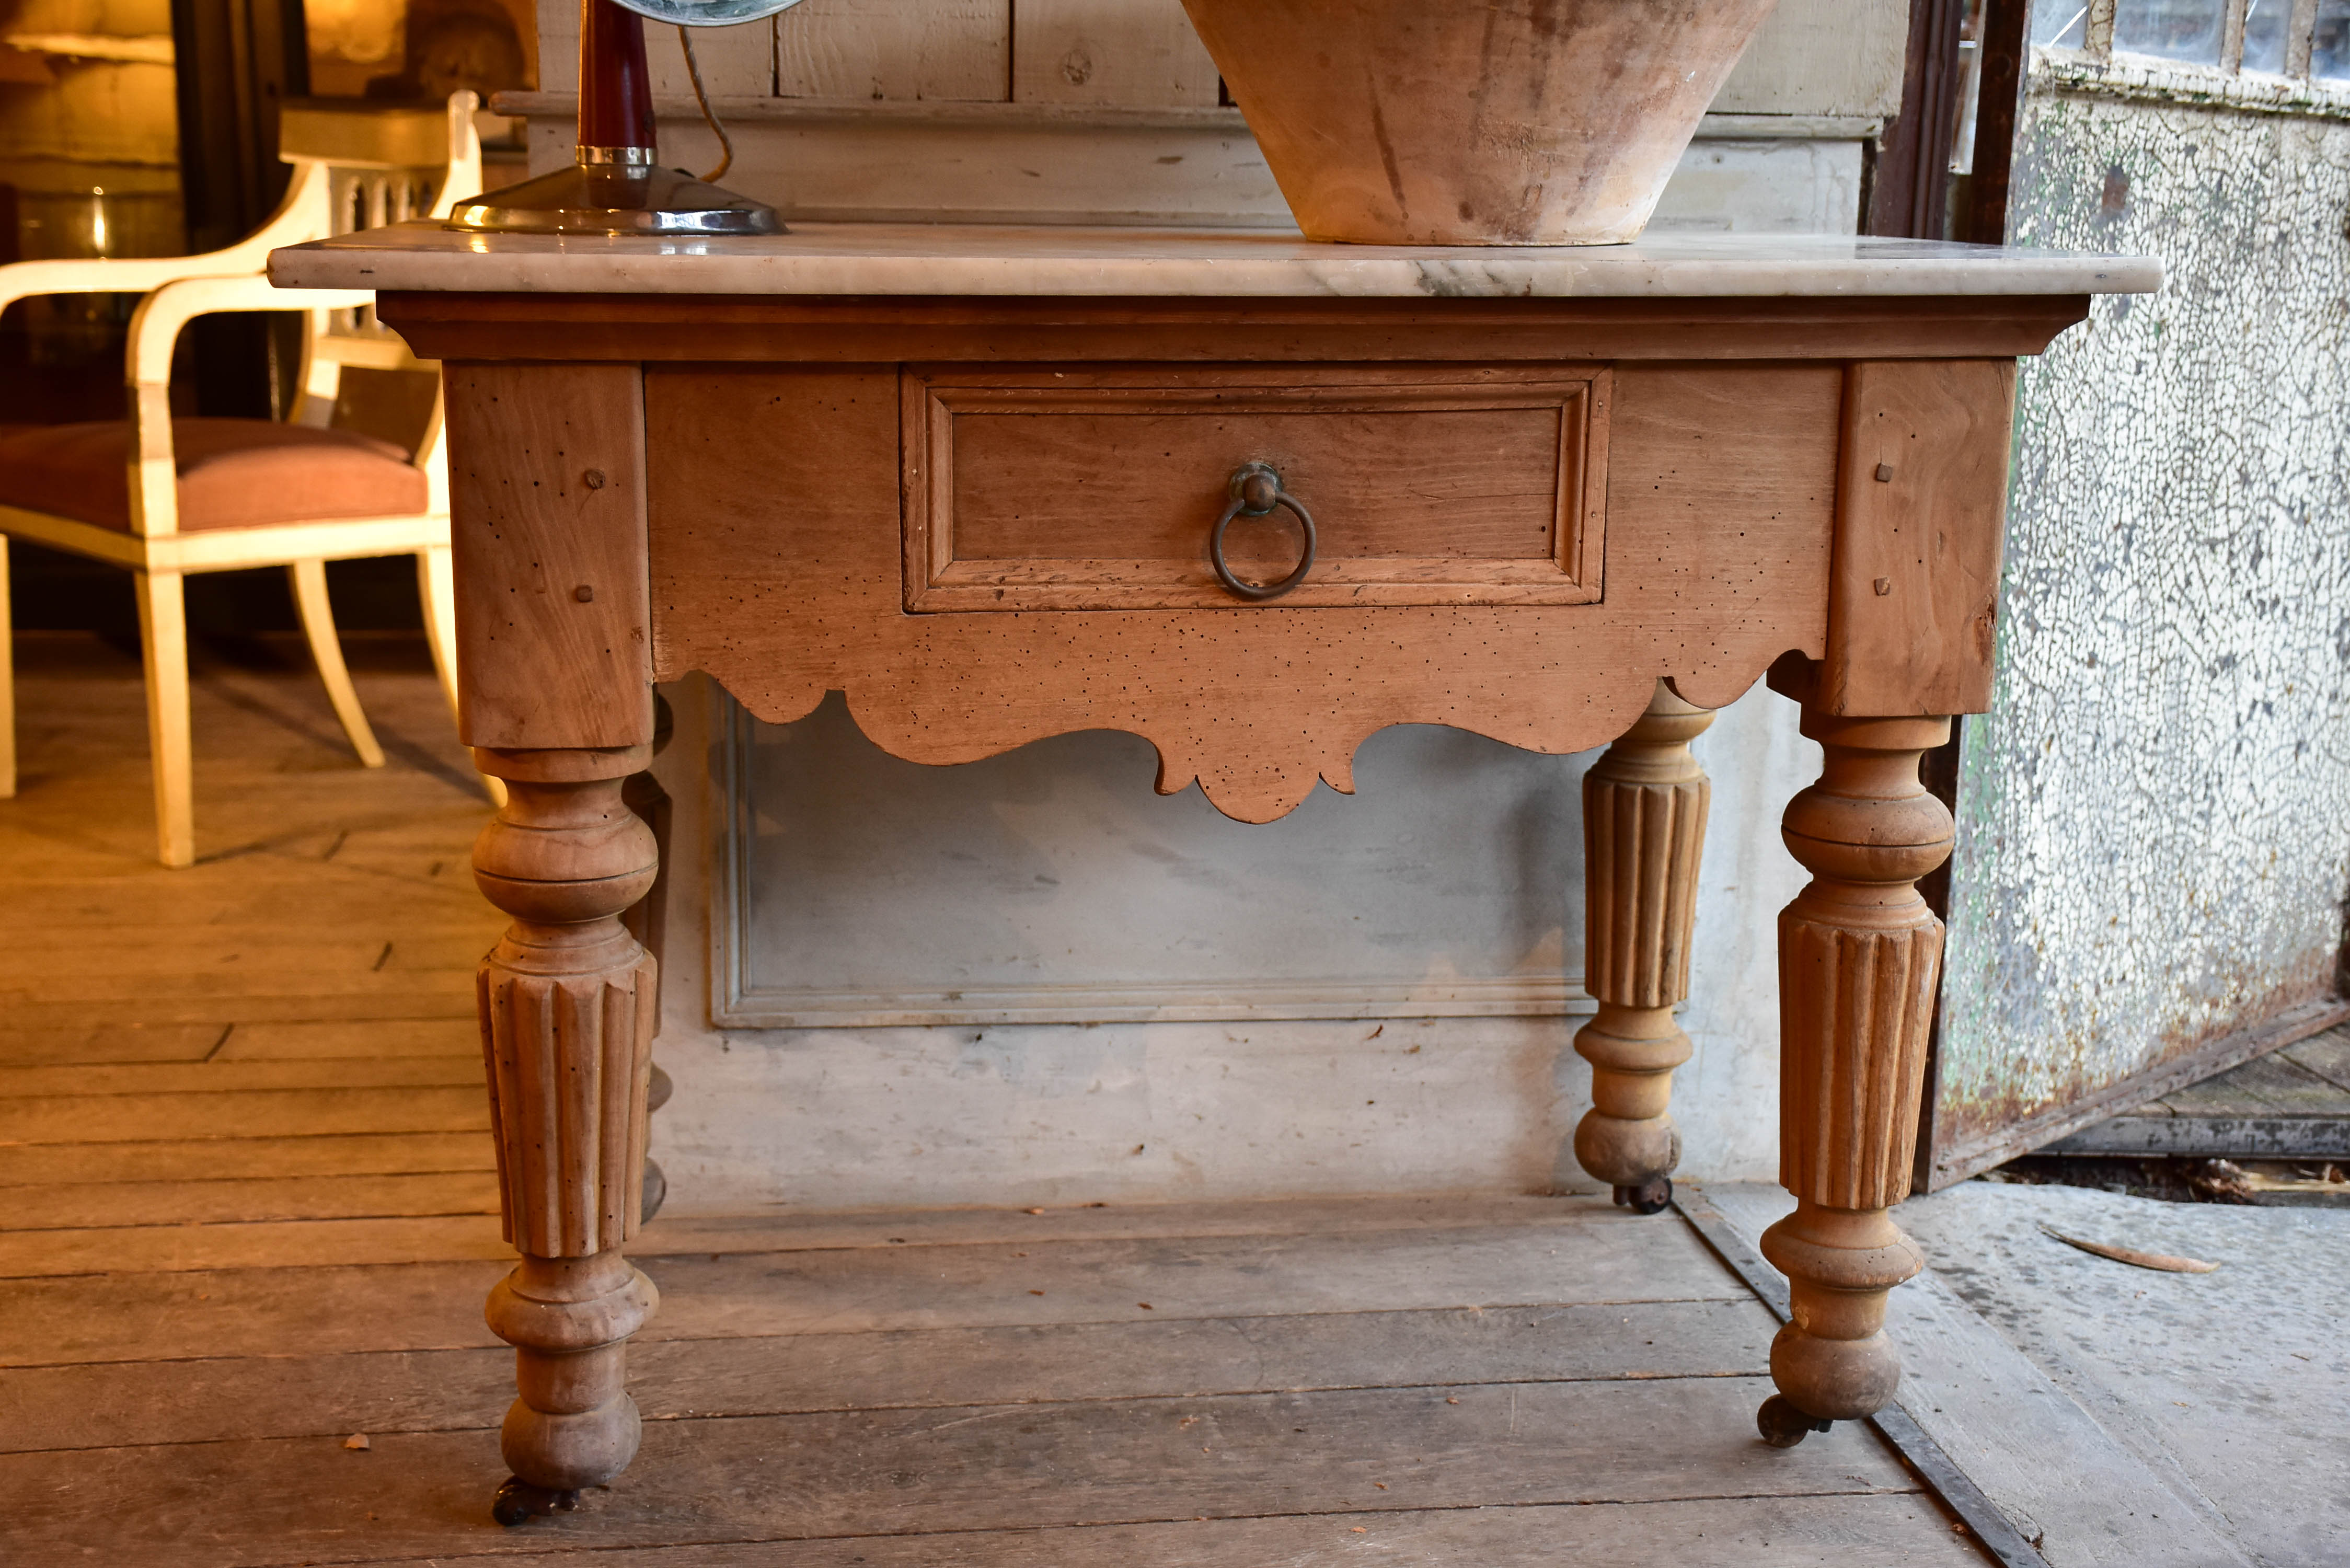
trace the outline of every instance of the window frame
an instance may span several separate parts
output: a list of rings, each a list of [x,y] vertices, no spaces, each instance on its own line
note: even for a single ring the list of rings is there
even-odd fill
[[[2169,70],[2201,73],[2231,78],[2246,77],[2242,58],[2251,0],[2224,0],[2220,57],[2217,63],[2192,61],[2116,49],[2114,39],[2118,0],[2079,0],[2083,10],[2083,45],[2076,49],[2061,44],[2035,45],[2033,48],[2082,57],[2104,65],[2118,59],[2149,62]],[[2314,78],[2311,74],[2319,0],[2292,0],[2286,24],[2286,57],[2282,74],[2256,69],[2249,74],[2251,78],[2298,82],[2350,80],[2346,78]],[[2035,9],[2043,5],[2054,10],[2064,6],[2068,0],[2035,0]],[[2073,31],[2069,19],[2064,32]]]

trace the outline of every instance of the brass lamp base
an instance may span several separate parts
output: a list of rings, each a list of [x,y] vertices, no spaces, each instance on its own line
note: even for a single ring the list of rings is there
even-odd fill
[[[451,229],[473,232],[670,236],[732,236],[777,234],[787,231],[772,207],[696,179],[681,171],[639,164],[598,162],[577,164],[455,206],[445,225]]]

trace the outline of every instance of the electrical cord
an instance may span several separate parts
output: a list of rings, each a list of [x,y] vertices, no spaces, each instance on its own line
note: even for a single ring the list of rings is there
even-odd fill
[[[718,140],[723,156],[715,167],[698,177],[704,182],[712,183],[723,177],[731,168],[733,153],[731,139],[712,107],[701,74],[690,27],[680,23],[678,29],[691,81],[704,119]]]

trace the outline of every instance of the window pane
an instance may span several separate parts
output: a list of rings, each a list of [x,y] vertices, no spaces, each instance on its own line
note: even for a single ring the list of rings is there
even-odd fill
[[[2350,0],[2319,0],[2312,59],[2312,76],[2350,80]]]
[[[2033,0],[2031,26],[2032,42],[2036,46],[2082,48],[2085,47],[2085,29],[2088,6],[2086,0]]]
[[[2224,0],[2119,0],[2116,10],[2114,48],[2117,51],[2202,64],[2217,64],[2220,60],[2225,8]]]
[[[2293,0],[2250,0],[2246,15],[2242,69],[2282,74],[2286,67],[2289,27]]]

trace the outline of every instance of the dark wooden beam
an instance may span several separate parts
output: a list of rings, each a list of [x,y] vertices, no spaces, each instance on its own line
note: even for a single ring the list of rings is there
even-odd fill
[[[2030,0],[1985,0],[1979,47],[1981,60],[1970,176],[1965,184],[1950,238],[1995,245],[2005,243],[2015,140],[2028,68]]]
[[[1947,228],[1950,145],[1957,119],[1960,43],[1967,0],[1912,0],[1901,109],[1884,134],[1877,154],[1864,229],[1870,234],[1898,237],[1941,238]]]

